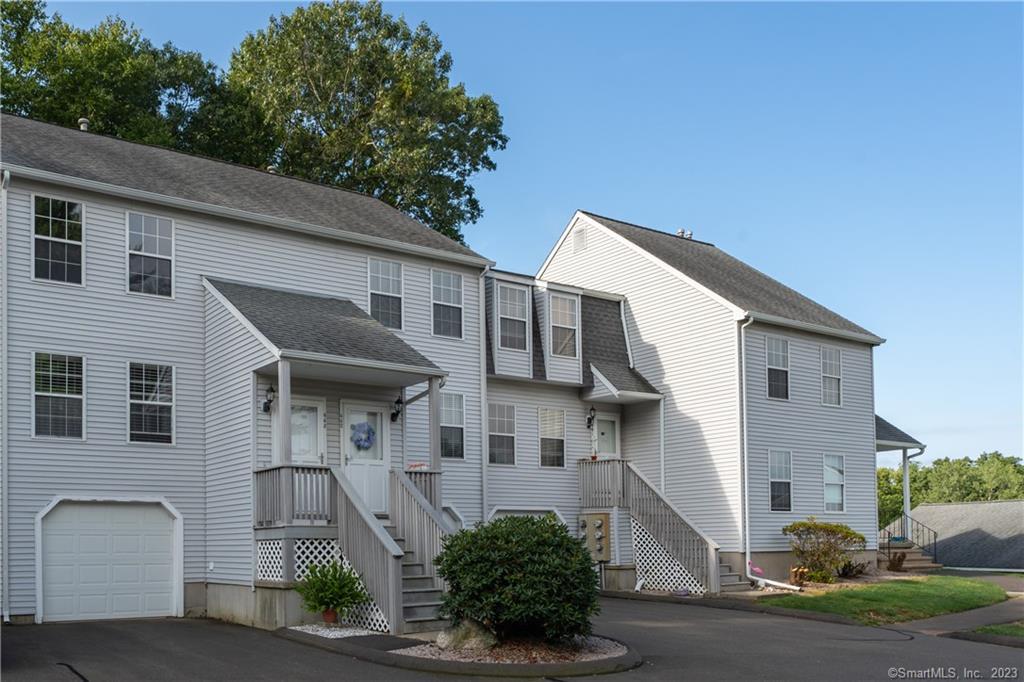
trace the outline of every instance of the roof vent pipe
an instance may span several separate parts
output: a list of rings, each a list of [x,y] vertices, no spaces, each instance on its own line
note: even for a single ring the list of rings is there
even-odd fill
[[[678,229],[676,233],[677,237],[685,239],[692,239],[693,235],[692,230]]]
[[[89,119],[84,117],[78,118],[78,124],[81,131],[88,131],[89,123]]]

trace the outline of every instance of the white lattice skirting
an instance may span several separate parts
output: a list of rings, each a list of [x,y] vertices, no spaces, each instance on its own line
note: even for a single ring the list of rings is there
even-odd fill
[[[693,594],[703,594],[708,590],[672,556],[635,518],[631,517],[631,530],[637,577],[644,580],[644,589],[672,591],[683,589],[689,590]]]
[[[311,565],[329,563],[338,559],[346,569],[352,566],[340,550],[336,540],[319,538],[294,539],[294,574],[296,582],[305,578]],[[257,541],[257,579],[261,581],[284,581],[283,545],[281,540]],[[374,601],[352,610],[345,619],[345,623],[362,628],[382,632],[390,632],[389,623],[385,615]]]

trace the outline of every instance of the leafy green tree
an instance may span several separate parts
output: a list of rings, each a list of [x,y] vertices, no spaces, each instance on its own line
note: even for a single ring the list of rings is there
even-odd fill
[[[477,172],[496,168],[490,153],[507,145],[498,108],[489,95],[468,96],[463,85],[449,82],[452,59],[437,36],[424,24],[411,29],[404,19],[388,16],[376,0],[364,4],[348,0],[341,2],[317,2],[272,19],[266,29],[247,36],[232,57],[228,78],[230,87],[249,93],[279,142],[276,162],[283,172],[364,192],[395,206],[450,237],[461,240],[460,225],[476,221],[483,212],[469,179]]]
[[[1024,498],[1024,465],[1019,458],[1006,456],[996,451],[983,453],[979,456],[975,463],[980,481],[980,489],[981,499],[988,500],[999,500],[1020,499]]]
[[[877,511],[879,528],[883,528],[900,515],[902,508],[902,477],[900,469],[881,467],[876,470],[878,507]]]

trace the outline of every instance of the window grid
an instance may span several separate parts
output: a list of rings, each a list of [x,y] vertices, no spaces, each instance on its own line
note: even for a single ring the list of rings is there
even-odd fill
[[[841,455],[826,454],[823,459],[824,471],[824,496],[826,512],[845,512],[845,457]]]
[[[402,309],[403,293],[402,264],[398,262],[369,258],[369,265],[370,315],[386,327],[397,329],[402,329],[403,320]]]
[[[81,203],[43,196],[33,195],[33,279],[80,285],[83,281],[83,223]]]
[[[40,437],[84,439],[84,384],[85,374],[83,357],[60,354],[33,353],[33,381],[34,387],[33,410],[33,436]]]
[[[463,335],[463,280],[462,275],[445,271],[432,270],[433,335],[442,336],[462,339]]]
[[[550,299],[551,305],[551,336],[552,354],[557,356],[575,358],[577,354],[576,344],[577,328],[577,303],[576,299],[562,296],[552,295]]]
[[[173,223],[170,219],[138,213],[129,212],[127,217],[128,223],[128,292],[139,293],[169,298],[173,296]]]
[[[789,400],[789,350],[788,341],[774,337],[766,337],[767,387],[767,394],[769,398],[785,400]]]
[[[528,302],[528,291],[524,288],[498,284],[499,332],[499,348],[527,351],[527,327],[529,311]]]
[[[565,468],[565,411],[541,407],[539,411],[540,451],[540,467]]]
[[[440,424],[441,430],[441,456],[445,458],[464,459],[464,396],[460,394],[442,392],[441,397]]]
[[[821,351],[822,397],[823,404],[833,406],[840,406],[842,401],[841,390],[842,360],[840,349],[822,346]]]
[[[129,442],[173,444],[174,394],[174,366],[134,362],[129,364]]]
[[[492,403],[488,405],[489,443],[489,463],[494,464],[500,464],[515,465],[515,457],[516,415],[515,413],[515,405]]]
[[[771,511],[792,511],[792,457],[790,451],[780,450],[769,450],[769,471],[770,505]]]

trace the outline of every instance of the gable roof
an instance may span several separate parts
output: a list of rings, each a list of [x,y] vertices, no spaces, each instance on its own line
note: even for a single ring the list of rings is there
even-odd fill
[[[875,434],[876,442],[895,445],[905,445],[909,447],[925,447],[919,441],[883,418],[875,414]]]
[[[586,211],[579,211],[586,217],[620,236],[745,312],[766,316],[864,337],[867,342],[881,343],[882,339],[856,324],[706,242],[678,237],[672,234],[610,218]]]
[[[261,334],[284,354],[294,351],[428,370],[432,373],[444,374],[436,365],[349,300],[328,296],[301,293],[213,279],[206,280],[218,292]]]
[[[0,116],[0,159],[5,167],[14,166],[200,204],[195,210],[217,207],[272,219],[284,220],[328,229],[333,236],[360,235],[394,242],[454,256],[489,262],[467,247],[431,229],[383,201],[357,192],[159,147],[77,130],[7,114]]]
[[[926,503],[913,508],[910,515],[913,519],[936,531],[937,537],[935,560],[949,567],[1005,569],[1024,569],[1024,527],[1021,522],[1024,517],[1024,500],[1008,500],[1004,501],[949,503]]]

